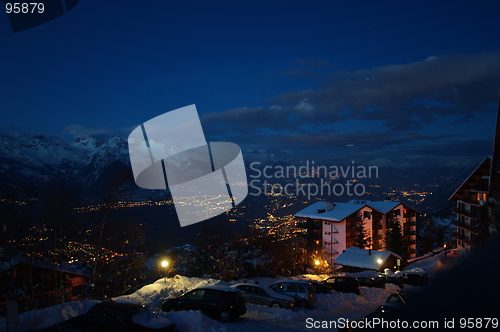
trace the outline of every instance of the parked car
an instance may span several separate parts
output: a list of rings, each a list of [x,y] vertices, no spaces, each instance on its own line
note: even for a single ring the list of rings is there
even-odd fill
[[[402,305],[406,305],[406,301],[404,300],[402,295],[399,293],[392,293],[394,294],[390,294],[386,301],[387,304],[393,304],[401,306]]]
[[[390,294],[385,303],[379,306],[373,313],[378,314],[376,313],[383,315],[392,314],[396,313],[401,310],[402,307],[406,305],[406,301],[405,301],[400,293],[392,293],[394,294]]]
[[[404,286],[404,284],[402,282],[395,278],[390,276],[384,275],[378,275],[378,276],[374,278],[376,280],[384,284],[384,285],[388,283],[394,284],[401,288],[401,290]]]
[[[236,318],[246,313],[246,302],[242,293],[239,289],[227,286],[203,286],[195,289],[174,298],[165,301],[162,306],[162,311],[196,310],[200,310],[208,316],[218,319],[223,322]]]
[[[251,303],[260,305],[264,305],[272,307],[285,308],[290,309],[295,307],[295,300],[293,297],[283,294],[278,293],[268,287],[253,284],[241,283],[230,287],[235,287],[241,291],[247,303]]]
[[[310,281],[313,286],[315,290],[316,294],[326,294],[333,293],[333,290],[329,287],[318,282],[313,280]]]
[[[316,294],[314,288],[310,282],[302,281],[289,280],[275,283],[268,287],[278,293],[280,293],[291,296],[295,299],[297,307],[308,308],[312,307],[316,301]]]
[[[336,291],[351,293],[360,294],[360,285],[356,278],[348,276],[342,275],[337,276],[333,276],[326,279],[322,281],[322,285],[323,284],[327,286]]]
[[[177,331],[175,324],[166,318],[152,314],[144,305],[124,302],[105,301],[96,304],[92,307],[89,310],[85,316],[101,316],[112,317],[124,323],[128,327],[130,331],[147,332],[170,332]]]
[[[423,272],[400,272],[396,274],[395,273],[395,278],[402,283],[407,284],[413,286],[423,286],[428,284],[429,283],[429,279],[427,274]]]
[[[358,277],[357,280],[361,287],[368,287],[381,288],[385,288],[385,284],[373,278],[367,277]]]
[[[356,324],[352,324],[343,328],[338,328],[338,332],[368,331],[373,329],[371,328],[362,328],[359,326],[366,326],[366,322],[365,324],[361,323],[364,321],[367,322],[372,321],[375,319],[379,320],[384,319],[397,317],[397,316],[401,309],[406,303],[401,294],[399,293],[394,293],[389,296],[385,303],[381,305],[375,310],[366,316],[356,321]]]

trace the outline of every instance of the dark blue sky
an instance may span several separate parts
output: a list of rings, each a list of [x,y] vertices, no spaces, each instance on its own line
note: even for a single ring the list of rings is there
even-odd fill
[[[2,64],[0,106],[2,117],[0,131],[40,132],[71,137],[89,134],[116,134],[126,137],[135,126],[164,112],[196,103],[208,140],[225,140],[240,144],[243,149],[279,149],[313,157],[318,154],[354,158],[394,158],[398,156],[445,158],[479,158],[488,153],[493,133],[500,79],[500,1],[160,1],[82,1],[72,10],[58,19],[28,30],[12,34],[6,15],[0,15],[0,60]]]

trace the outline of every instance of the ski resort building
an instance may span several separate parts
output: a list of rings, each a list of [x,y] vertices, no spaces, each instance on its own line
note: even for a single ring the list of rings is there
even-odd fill
[[[491,164],[491,157],[486,157],[481,163],[452,195],[449,200],[454,202],[458,205],[451,211],[457,216],[453,223],[456,229],[453,233],[456,247],[460,256],[469,253],[475,246],[483,241],[491,233],[493,224],[491,222],[488,211],[489,191],[489,184]]]
[[[452,195],[448,200],[456,202],[456,208],[451,212],[455,213],[456,219],[452,222],[456,226],[456,230],[453,234],[455,241],[455,245],[459,255],[465,255],[494,234],[500,232],[500,94],[499,96],[496,129],[493,147],[492,156],[487,156]]]
[[[405,256],[409,258],[416,256],[416,219],[421,213],[406,204],[390,200],[380,201],[352,200],[346,203],[338,203],[319,201],[294,214],[299,221],[299,227],[304,228],[304,233],[306,245],[306,250],[311,262],[321,259],[330,265],[335,263],[336,258],[347,248],[356,246],[356,240],[362,230],[366,233],[366,243],[363,249],[380,250],[386,250],[386,241],[388,221],[397,222],[401,228],[402,241],[406,244],[407,251]]]

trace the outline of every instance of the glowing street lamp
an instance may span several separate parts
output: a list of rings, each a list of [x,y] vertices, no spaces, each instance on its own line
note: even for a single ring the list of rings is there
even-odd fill
[[[166,284],[166,278],[168,265],[169,265],[168,261],[164,260],[161,262],[161,266],[165,269],[164,276],[164,281]]]
[[[315,260],[315,262],[314,262],[316,266],[319,266],[320,265],[320,261],[319,260]]]

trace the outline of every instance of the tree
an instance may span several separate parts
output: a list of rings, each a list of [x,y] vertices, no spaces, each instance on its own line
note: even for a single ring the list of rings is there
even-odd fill
[[[365,226],[365,221],[357,223],[357,224],[355,228],[355,238],[354,247],[361,248],[359,249],[364,249],[368,247],[370,247],[371,242],[370,237],[368,231]]]
[[[385,241],[386,245],[386,249],[391,251],[403,257],[403,258],[407,258],[408,254],[407,246],[403,238],[402,233],[402,228],[400,223],[397,218],[391,217],[393,218],[388,218],[386,232],[386,236]]]

